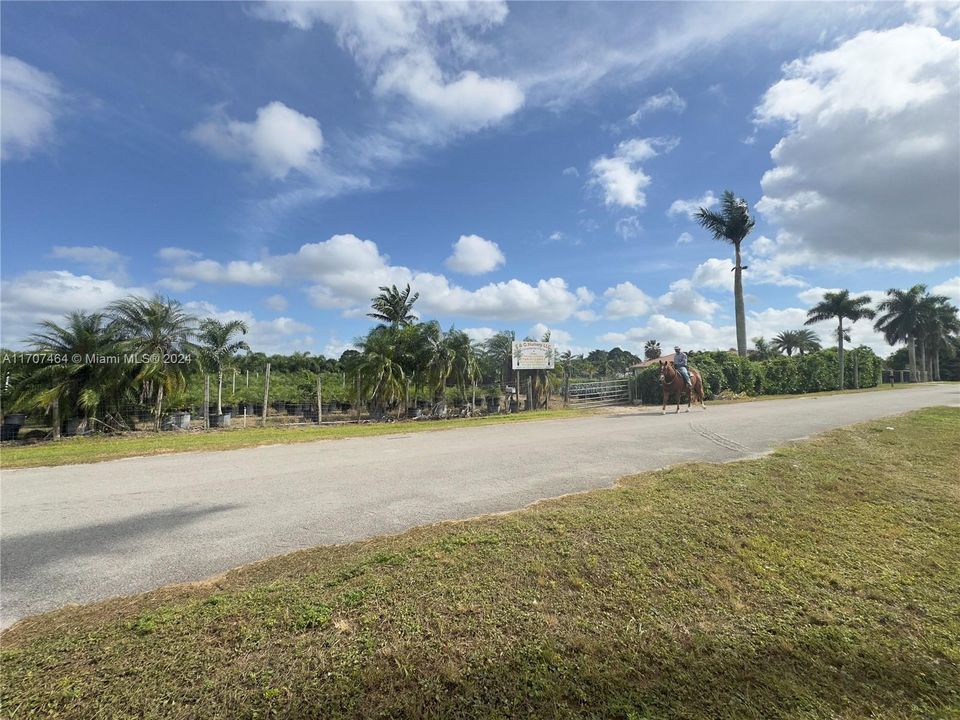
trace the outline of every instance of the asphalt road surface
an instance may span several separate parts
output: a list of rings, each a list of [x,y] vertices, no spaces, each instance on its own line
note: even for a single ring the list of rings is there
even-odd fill
[[[649,408],[628,409],[579,418],[233,450],[126,459],[93,464],[3,471],[0,524],[0,623],[4,628],[21,617],[63,606],[148,590],[169,583],[198,580],[252,561],[311,546],[345,542],[443,520],[521,508],[537,500],[614,484],[618,477],[685,461],[724,461],[761,454],[782,443],[844,425],[930,406],[960,404],[960,388],[955,385],[931,385],[888,392],[733,404],[668,416]]]

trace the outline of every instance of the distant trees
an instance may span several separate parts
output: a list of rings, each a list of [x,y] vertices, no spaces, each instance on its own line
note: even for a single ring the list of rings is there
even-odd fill
[[[661,350],[660,343],[654,339],[649,339],[644,346],[644,356],[645,360],[650,360],[659,358],[661,355]]]
[[[844,318],[852,323],[862,319],[871,319],[875,316],[875,312],[869,308],[870,300],[869,296],[851,297],[848,290],[843,290],[836,292],[827,292],[821,301],[808,311],[807,325],[837,319],[839,370],[838,387],[844,389],[844,328],[843,324]]]
[[[771,343],[773,350],[791,357],[796,350],[801,356],[818,350],[822,347],[816,334],[812,330],[806,329],[783,331],[776,335]]]
[[[761,336],[751,339],[755,346],[749,353],[749,358],[756,360],[766,360],[776,355],[776,350],[773,345]]]
[[[750,216],[747,202],[741,198],[737,198],[732,191],[726,190],[723,195],[720,213],[701,208],[693,215],[700,225],[712,233],[715,239],[727,242],[733,245],[735,250],[734,285],[737,341],[738,354],[744,358],[747,354],[746,326],[742,279],[741,246],[742,241],[748,236],[755,226],[755,220]]]

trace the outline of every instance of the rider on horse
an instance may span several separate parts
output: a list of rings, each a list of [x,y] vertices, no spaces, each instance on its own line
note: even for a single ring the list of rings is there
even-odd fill
[[[692,388],[691,380],[689,372],[687,355],[681,351],[680,346],[675,346],[675,355],[673,361],[674,367],[683,378],[686,384],[688,389]]]

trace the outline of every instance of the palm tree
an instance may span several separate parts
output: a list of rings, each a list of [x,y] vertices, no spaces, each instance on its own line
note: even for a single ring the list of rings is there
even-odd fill
[[[791,356],[793,351],[799,349],[799,335],[801,331],[782,331],[772,340],[772,348],[776,351]]]
[[[821,350],[821,344],[819,338],[815,332],[809,329],[804,328],[796,331],[797,350],[801,356]]]
[[[848,343],[852,342],[850,333],[848,329],[844,328],[842,331],[842,341]],[[841,332],[840,328],[835,328],[832,332],[839,346],[841,342]]]
[[[645,360],[650,360],[658,358],[661,356],[661,350],[660,343],[654,339],[649,339],[644,346],[644,356]]]
[[[156,429],[159,431],[164,395],[183,390],[186,385],[186,374],[196,347],[191,341],[195,328],[195,319],[183,310],[181,303],[175,300],[157,295],[152,298],[130,297],[115,302],[108,308],[113,320],[113,324],[120,336],[125,350],[139,356],[136,379],[148,389],[148,395],[155,395],[154,409]]]
[[[717,213],[701,207],[694,215],[699,224],[711,232],[715,239],[728,242],[735,247],[735,282],[734,286],[738,353],[741,357],[747,355],[747,347],[743,290],[741,273],[744,268],[741,263],[741,243],[754,228],[755,220],[749,214],[747,202],[743,198],[738,199],[733,192],[726,190],[721,203],[721,212]]]
[[[808,311],[808,318],[805,324],[810,325],[822,321],[838,319],[839,390],[844,388],[844,329],[843,322],[845,318],[853,323],[861,319],[872,319],[876,314],[868,307],[871,301],[870,296],[851,297],[848,289],[836,292],[827,292],[824,296],[823,300]]]
[[[934,350],[935,338],[941,334],[941,307],[949,304],[949,300],[946,296],[924,294],[921,299],[918,329],[918,339],[920,340],[922,376],[925,381],[931,380],[935,377],[934,366],[934,358],[937,351]],[[939,341],[936,341],[937,346],[939,349]]]
[[[887,342],[892,345],[903,342],[907,345],[911,382],[917,382],[916,342],[921,316],[921,305],[923,297],[926,293],[926,285],[918,284],[905,291],[893,288],[887,290],[887,298],[878,305],[878,311],[882,314],[877,320],[873,328],[883,333]]]
[[[411,312],[414,304],[419,297],[419,293],[412,293],[408,283],[403,291],[398,290],[396,285],[379,287],[380,293],[370,301],[373,312],[366,314],[371,318],[387,323],[394,329],[414,323],[417,318]]]
[[[68,315],[63,325],[48,321],[41,322],[39,331],[30,337],[31,352],[45,355],[56,361],[42,364],[24,379],[24,389],[16,404],[53,412],[54,438],[59,437],[61,413],[67,418],[82,411],[86,427],[91,417],[96,417],[98,408],[109,400],[117,410],[124,391],[130,387],[122,365],[110,358],[119,357],[116,334],[101,313],[72,312]]]
[[[948,299],[942,296],[937,296],[937,301],[935,305],[933,321],[930,326],[930,334],[933,368],[933,380],[941,381],[939,357],[942,346],[950,350],[954,349],[956,336],[960,334],[960,317],[958,317],[958,309],[950,303]]]
[[[216,369],[218,385],[217,400],[217,416],[222,415],[222,394],[224,369],[228,367],[234,356],[242,350],[250,351],[250,347],[245,341],[233,339],[238,333],[244,335],[248,333],[248,327],[243,321],[234,320],[224,323],[215,319],[209,318],[201,322],[197,336],[200,347],[201,356],[205,364]]]
[[[496,368],[499,384],[504,385],[508,383],[512,360],[512,345],[515,340],[515,333],[511,331],[500,331],[491,337],[484,343],[485,351],[489,363]]]
[[[362,388],[374,404],[384,409],[391,404],[402,400],[405,392],[405,375],[402,364],[401,347],[396,329],[389,327],[378,327],[371,331],[359,344],[362,350],[362,360],[360,365]]]
[[[774,348],[764,337],[761,336],[751,339],[754,344],[754,349],[750,352],[754,359],[759,360],[765,360],[771,358],[776,352]]]

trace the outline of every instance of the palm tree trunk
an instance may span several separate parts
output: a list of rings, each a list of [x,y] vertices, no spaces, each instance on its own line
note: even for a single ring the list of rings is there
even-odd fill
[[[933,379],[938,382],[941,380],[939,358],[939,346],[940,342],[938,337],[934,342],[933,353]]]
[[[741,253],[740,244],[736,242],[735,247],[735,286],[734,286],[737,342],[738,354],[742,357],[747,357],[747,346],[745,322],[745,313],[742,282]]]
[[[838,347],[839,363],[839,389],[841,390],[845,388],[844,367],[844,357],[843,332],[842,315],[839,319]]]
[[[926,345],[925,338],[920,338],[921,364],[921,381],[926,381],[927,377],[927,368]]]
[[[916,344],[915,339],[912,335],[908,339],[907,345],[908,351],[908,359],[910,370],[910,382],[917,382]]]
[[[217,408],[217,415],[222,415],[222,397],[223,375],[223,370],[218,368],[218,385]]]
[[[157,400],[155,408],[155,426],[156,432],[160,430],[161,415],[162,409],[163,395],[164,387],[161,381],[158,385],[158,389]]]

